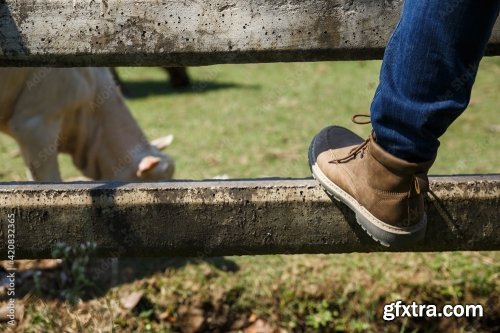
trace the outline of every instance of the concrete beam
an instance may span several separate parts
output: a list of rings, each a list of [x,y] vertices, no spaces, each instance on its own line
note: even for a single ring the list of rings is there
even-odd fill
[[[352,211],[337,201],[332,202],[313,179],[261,179],[257,180],[213,181],[179,181],[156,183],[68,183],[58,184],[6,183],[0,184],[0,214],[1,224],[0,260],[7,257],[8,214],[15,220],[15,236],[16,258],[49,258],[53,245],[60,241],[75,246],[88,241],[97,244],[97,255],[112,257],[157,256],[196,256],[313,253],[337,253],[389,251],[370,239],[356,223]],[[397,251],[407,251],[500,250],[500,229],[497,225],[500,218],[500,175],[436,177],[431,178],[431,187],[436,195],[427,201],[429,224],[426,240],[419,245]]]
[[[403,0],[255,0],[209,1],[187,0],[171,0],[155,1],[145,0],[123,1],[119,0],[73,1],[51,0],[0,0],[0,66],[27,66],[150,65],[204,65],[224,63],[238,63],[362,59],[380,58],[387,41],[398,19]],[[500,22],[495,28],[488,50],[489,55],[500,55]],[[443,15],[453,15],[453,7],[443,6]]]

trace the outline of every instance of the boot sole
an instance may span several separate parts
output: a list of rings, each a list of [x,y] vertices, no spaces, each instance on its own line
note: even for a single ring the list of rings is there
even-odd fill
[[[314,147],[315,137],[309,148],[308,156],[310,168],[313,176],[322,186],[327,193],[336,200],[345,204],[355,213],[357,223],[365,230],[370,237],[384,246],[389,247],[402,247],[413,244],[424,238],[427,224],[427,218],[425,212],[420,222],[407,228],[396,227],[379,220],[374,216],[363,206],[358,203],[357,200],[330,180],[321,170],[314,159]]]

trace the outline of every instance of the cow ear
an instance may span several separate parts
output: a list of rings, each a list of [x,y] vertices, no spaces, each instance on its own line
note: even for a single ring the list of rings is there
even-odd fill
[[[166,148],[172,144],[174,138],[175,137],[171,134],[160,138],[158,138],[150,142],[150,144],[156,147],[157,149],[162,150]]]
[[[139,164],[136,174],[138,177],[142,177],[146,172],[153,169],[160,163],[161,159],[157,157],[153,156],[147,156],[143,158]]]

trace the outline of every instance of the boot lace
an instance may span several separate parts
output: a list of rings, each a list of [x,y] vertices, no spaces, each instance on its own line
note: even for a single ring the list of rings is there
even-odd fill
[[[352,149],[349,154],[341,158],[336,159],[332,159],[329,163],[342,163],[347,162],[355,158],[359,152],[362,159],[364,157],[364,153],[371,139],[371,134],[364,142],[357,146]],[[371,123],[370,115],[364,114],[354,114],[351,119],[353,123],[362,125]],[[368,120],[359,120],[359,118],[368,118]]]

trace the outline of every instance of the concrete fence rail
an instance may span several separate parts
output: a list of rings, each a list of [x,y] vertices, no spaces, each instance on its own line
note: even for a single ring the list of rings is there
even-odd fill
[[[0,183],[1,259],[7,258],[8,216],[15,226],[16,259],[50,257],[51,248],[60,241],[73,246],[92,241],[97,245],[97,255],[119,257],[150,256],[193,256],[316,253],[331,253],[400,251],[500,250],[500,229],[497,224],[500,219],[500,175],[479,175],[481,176],[431,177],[431,186],[436,196],[430,196],[427,202],[429,224],[426,239],[420,244],[402,249],[389,249],[379,245],[369,238],[356,223],[353,213],[344,205],[330,199],[313,179],[274,179],[218,181],[180,181],[153,183],[64,183],[60,184]]]
[[[380,58],[387,41],[398,19],[402,4],[401,0],[255,0],[210,1],[190,0],[105,0],[88,1],[38,0],[0,0],[0,66],[25,66],[148,65],[205,65],[223,63],[237,63],[360,59]],[[488,55],[500,55],[500,22],[495,28],[487,51]],[[443,5],[442,15],[453,15],[453,4]]]

